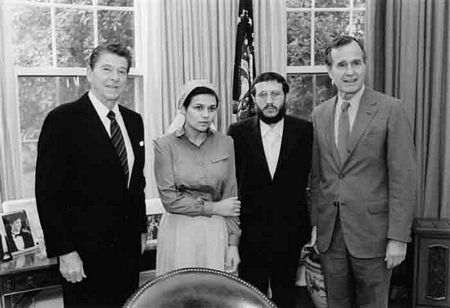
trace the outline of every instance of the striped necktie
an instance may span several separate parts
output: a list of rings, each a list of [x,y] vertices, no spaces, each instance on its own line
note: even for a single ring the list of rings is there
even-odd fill
[[[344,161],[347,155],[347,148],[349,140],[350,132],[349,122],[348,109],[350,105],[349,101],[345,101],[342,103],[338,126],[338,150],[340,155],[341,161],[342,162]]]
[[[127,156],[124,140],[122,133],[115,117],[115,113],[113,111],[109,111],[107,115],[111,122],[110,125],[111,140],[117,153],[127,181],[128,181],[129,174]]]

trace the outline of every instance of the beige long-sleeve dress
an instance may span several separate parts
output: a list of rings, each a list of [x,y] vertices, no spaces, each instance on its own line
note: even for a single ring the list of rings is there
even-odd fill
[[[235,175],[235,164],[233,142],[231,138],[218,132],[208,131],[208,137],[200,146],[196,146],[188,140],[182,128],[174,133],[157,139],[154,143],[154,149],[155,159],[154,164],[155,176],[161,200],[167,212],[163,214],[160,225],[158,235],[156,271],[158,275],[177,269],[187,267],[203,267],[224,270],[225,256],[227,245],[237,245],[240,236],[239,221],[238,217],[225,217],[212,215],[214,202],[231,197],[237,196],[237,187]]]

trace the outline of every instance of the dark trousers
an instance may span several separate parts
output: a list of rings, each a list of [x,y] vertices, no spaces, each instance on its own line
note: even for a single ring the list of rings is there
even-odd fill
[[[327,252],[321,254],[321,261],[324,274],[328,300],[328,306],[334,308],[349,308],[353,307],[376,308],[388,308],[388,303],[389,287],[392,270],[388,270],[383,257],[378,258],[362,259],[353,257],[347,249],[339,218],[338,217],[336,224],[331,244]]]
[[[285,247],[277,251],[266,246],[259,249],[251,249],[249,245],[241,242],[240,247],[240,252],[241,262],[239,268],[239,277],[252,284],[262,292],[267,294],[270,282],[270,287],[272,295],[272,299],[279,308],[290,308],[295,307],[295,287],[296,275],[299,259],[300,247]]]
[[[114,256],[110,254],[92,255],[80,255],[83,262],[84,269],[87,277],[80,282],[76,283],[67,282],[63,277],[63,293],[64,307],[74,308],[103,307],[121,307],[137,288],[139,281],[139,258],[128,256],[122,253],[116,251]]]

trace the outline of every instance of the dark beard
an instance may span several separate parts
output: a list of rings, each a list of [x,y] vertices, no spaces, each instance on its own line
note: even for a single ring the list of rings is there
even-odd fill
[[[284,102],[280,107],[276,116],[272,117],[268,117],[264,115],[263,110],[256,105],[256,111],[258,118],[268,125],[276,123],[283,119],[286,113],[286,109],[285,104]]]

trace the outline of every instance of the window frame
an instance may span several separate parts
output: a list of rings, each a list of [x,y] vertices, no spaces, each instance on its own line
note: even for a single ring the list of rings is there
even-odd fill
[[[118,7],[113,6],[97,5],[98,0],[92,0],[92,4],[73,4],[55,3],[54,0],[47,0],[50,2],[36,2],[24,0],[6,0],[5,3],[1,4],[5,12],[1,12],[4,16],[10,15],[5,13],[10,11],[11,7],[21,5],[50,8],[51,20],[51,30],[52,52],[51,66],[29,67],[19,66],[14,63],[15,57],[13,53],[12,32],[12,25],[10,17],[3,20],[2,29],[6,37],[5,41],[8,45],[10,52],[8,56],[12,64],[13,69],[12,78],[13,83],[5,90],[13,92],[15,100],[15,110],[14,114],[17,132],[18,140],[17,140],[19,151],[15,153],[18,163],[17,170],[21,187],[20,189],[22,197],[27,197],[30,193],[26,188],[24,168],[24,154],[22,150],[24,144],[30,144],[37,143],[38,139],[32,139],[22,140],[19,94],[19,78],[24,77],[64,77],[71,76],[86,77],[86,67],[57,67],[57,56],[55,14],[56,8],[79,9],[89,10],[93,12],[93,46],[98,46],[98,16],[97,12],[101,10],[118,11],[129,11],[133,12],[134,22],[134,67],[131,67],[128,76],[134,79],[134,93],[135,101],[134,109],[141,113],[143,109],[143,97],[144,73],[142,69],[143,57],[146,52],[142,43],[142,22],[143,20],[141,7],[144,0],[134,0],[134,5],[129,7],[122,6]]]
[[[353,27],[353,18],[354,12],[366,12],[366,5],[361,7],[354,7],[354,0],[349,0],[351,4],[347,7],[334,7],[320,8],[315,6],[317,0],[311,0],[311,7],[296,8],[288,7],[286,4],[286,17],[288,13],[310,13],[311,31],[310,33],[311,37],[311,43],[310,50],[311,58],[310,58],[312,65],[299,66],[295,66],[287,65],[287,74],[315,74],[328,73],[326,65],[314,65],[315,61],[315,13],[320,12],[349,12],[349,17],[350,23],[348,27]]]

